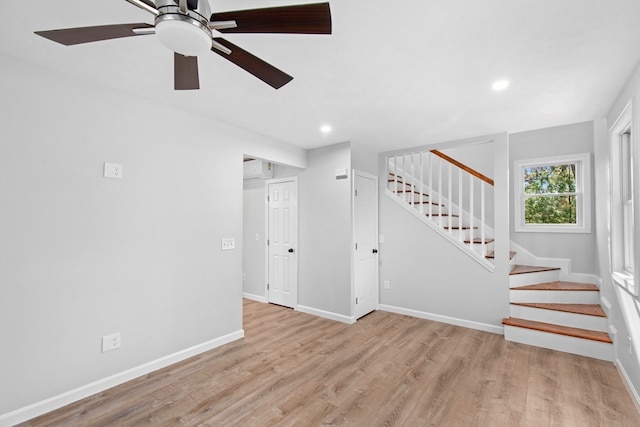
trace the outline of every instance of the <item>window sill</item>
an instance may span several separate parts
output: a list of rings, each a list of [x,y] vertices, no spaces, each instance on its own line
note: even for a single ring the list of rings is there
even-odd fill
[[[578,225],[574,226],[560,225],[540,224],[538,225],[520,225],[515,227],[515,232],[552,233],[582,233],[586,234],[591,232],[590,227],[586,227]]]
[[[635,290],[634,277],[632,274],[621,272],[613,272],[612,277],[614,283],[623,288],[629,292],[633,295],[638,295],[636,288]]]

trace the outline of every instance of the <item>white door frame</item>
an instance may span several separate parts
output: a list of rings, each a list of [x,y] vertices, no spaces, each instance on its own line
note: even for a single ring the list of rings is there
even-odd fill
[[[264,292],[266,302],[269,303],[269,291],[268,287],[269,275],[269,247],[268,243],[270,238],[269,221],[269,185],[287,182],[294,182],[295,186],[296,223],[294,244],[296,255],[293,261],[298,265],[298,238],[299,234],[298,225],[298,179],[297,175],[292,177],[271,179],[265,180],[265,194],[264,198],[265,208],[265,237],[264,241],[265,255],[265,269]],[[296,286],[296,300],[293,309],[297,309],[298,297],[298,275],[295,280]],[[295,271],[299,271],[297,267]]]
[[[375,180],[376,185],[376,198],[379,199],[379,184],[378,176],[352,169],[351,192],[351,221],[352,233],[351,256],[351,309],[352,319],[356,320],[356,304],[355,300],[356,296],[355,269],[356,260],[355,237],[355,186],[356,176],[360,176],[366,178]],[[379,295],[380,291],[379,282],[379,258],[376,264],[376,286],[377,290],[375,293],[375,309],[379,309]],[[376,216],[377,220],[375,226],[375,240],[379,249],[379,243],[378,239],[379,233],[379,214],[377,211]],[[379,201],[377,203],[379,209]]]

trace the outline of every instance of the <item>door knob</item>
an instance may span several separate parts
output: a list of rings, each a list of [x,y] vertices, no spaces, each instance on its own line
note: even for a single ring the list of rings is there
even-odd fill
[[[376,253],[377,255],[378,251],[377,249],[373,249],[372,251],[375,255]]]
[[[294,249],[293,248],[289,248],[288,251],[289,253],[293,253],[294,251]]]

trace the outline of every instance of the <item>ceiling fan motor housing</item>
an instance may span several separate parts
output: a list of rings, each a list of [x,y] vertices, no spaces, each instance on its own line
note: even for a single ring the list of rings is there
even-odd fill
[[[212,33],[209,27],[210,6],[208,1],[204,0],[197,1],[197,6],[193,9],[187,8],[186,13],[180,10],[179,2],[172,0],[156,0],[156,5],[159,12],[155,19],[155,25],[156,33],[162,43],[171,50],[186,56],[196,56],[208,53],[212,46]],[[187,2],[193,5],[194,2]]]

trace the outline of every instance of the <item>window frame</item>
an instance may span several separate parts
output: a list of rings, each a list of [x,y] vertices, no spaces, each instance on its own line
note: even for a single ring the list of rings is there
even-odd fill
[[[567,155],[532,159],[514,160],[514,186],[516,197],[514,201],[514,226],[515,232],[567,233],[591,233],[591,152]],[[527,196],[524,191],[524,169],[530,167],[551,166],[565,164],[576,164],[576,224],[525,224],[525,200]],[[540,195],[544,197],[555,197],[553,196]],[[568,193],[560,193],[559,196]]]
[[[632,248],[632,255],[637,249],[633,234],[637,232],[638,224],[634,223],[632,233],[627,233],[625,221],[630,213],[625,213],[629,200],[625,200],[629,195],[631,215],[635,216],[636,203],[634,199],[638,191],[633,187],[634,173],[638,173],[637,166],[638,153],[634,152],[634,141],[637,137],[633,131],[633,122],[632,105],[629,103],[609,130],[610,142],[610,183],[611,187],[610,191],[611,197],[610,201],[611,265],[612,271],[611,275],[614,283],[636,296],[640,293],[634,278],[634,269],[639,268],[636,264],[630,269],[627,264],[628,248]],[[629,151],[625,153],[623,138],[626,133],[631,133],[628,141]],[[630,176],[625,176],[624,154],[628,155],[630,170],[625,172]],[[627,188],[628,184],[632,188]]]

